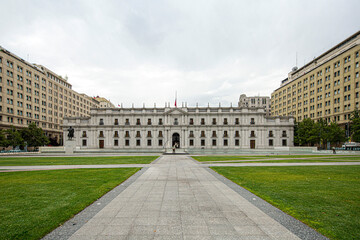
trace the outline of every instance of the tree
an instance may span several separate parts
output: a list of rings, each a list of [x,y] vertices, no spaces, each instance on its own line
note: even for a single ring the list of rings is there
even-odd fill
[[[360,117],[359,110],[355,110],[352,114],[351,119],[351,133],[352,131],[351,137],[352,141],[356,142],[360,142]]]
[[[3,130],[1,128],[0,131],[0,146],[3,147],[8,146],[7,140]]]
[[[304,145],[308,145],[316,143],[316,139],[314,139],[312,135],[314,134],[314,126],[315,124],[313,120],[309,118],[305,118],[303,121],[297,124],[297,128],[295,128],[296,133],[293,134],[296,136],[295,142],[302,146]]]
[[[22,136],[21,138],[21,133],[13,126],[10,127],[10,128],[5,131],[5,132],[7,136],[6,147],[11,146],[14,148],[17,146],[23,146],[23,142],[24,143]]]
[[[32,147],[36,147],[45,145],[49,143],[49,140],[47,136],[46,136],[41,128],[37,127],[35,123],[30,123],[27,128],[22,129],[21,133],[22,137],[26,142],[28,146]]]
[[[337,143],[344,142],[346,141],[345,130],[342,128],[337,124],[333,122],[332,121],[328,127],[328,141],[330,141],[332,143]]]

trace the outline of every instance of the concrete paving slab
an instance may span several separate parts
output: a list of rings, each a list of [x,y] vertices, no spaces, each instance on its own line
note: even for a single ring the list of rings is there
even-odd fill
[[[304,236],[295,231],[290,231],[286,224],[280,224],[252,202],[237,191],[225,181],[201,164],[195,162],[186,156],[180,156],[164,155],[155,164],[151,164],[147,170],[93,217],[72,235],[63,239],[82,239],[85,235],[92,239],[113,239],[117,237],[127,239],[271,239],[302,239],[298,236]],[[304,225],[300,231],[308,231],[308,227]],[[302,238],[306,239],[317,239],[315,238]]]

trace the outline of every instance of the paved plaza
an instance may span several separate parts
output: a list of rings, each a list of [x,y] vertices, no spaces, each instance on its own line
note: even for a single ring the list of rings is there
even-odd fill
[[[161,157],[147,168],[140,176],[90,219],[69,237],[64,235],[61,239],[147,239],[287,239],[301,239],[232,189],[207,169],[187,156],[174,156],[168,155]]]

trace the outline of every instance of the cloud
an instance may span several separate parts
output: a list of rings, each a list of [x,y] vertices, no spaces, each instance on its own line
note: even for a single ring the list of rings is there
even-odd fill
[[[336,0],[302,1],[237,1],[233,0],[167,1],[163,0],[105,1],[69,0],[59,1],[35,0],[30,2],[18,0],[8,1],[0,0],[0,4],[7,10],[2,12],[2,19],[7,19],[0,24],[0,44],[7,49],[25,59],[29,56],[30,61],[46,66],[60,75],[68,75],[74,90],[91,95],[100,95],[109,99],[115,104],[122,103],[130,107],[133,102],[140,107],[144,103],[162,105],[166,102],[173,102],[177,90],[179,102],[217,105],[220,101],[225,105],[236,104],[240,94],[255,95],[269,95],[277,88],[296,62],[296,52],[299,67],[359,30],[360,15],[356,12],[360,5],[360,1],[345,1],[340,9]]]

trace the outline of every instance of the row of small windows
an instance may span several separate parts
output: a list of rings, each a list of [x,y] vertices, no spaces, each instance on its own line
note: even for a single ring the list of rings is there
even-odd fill
[[[212,139],[211,141],[211,145],[213,146],[217,146],[218,141],[216,139]],[[223,142],[223,146],[229,146],[229,142],[228,139],[224,139]],[[270,146],[274,146],[274,141],[273,139],[269,139],[268,141],[268,145]],[[207,145],[206,144],[206,140],[205,139],[201,139],[200,141],[200,145],[203,146]],[[129,139],[125,139],[124,145],[126,146],[130,146],[130,141]],[[234,144],[236,146],[240,146],[240,141],[239,139],[235,139]],[[158,146],[161,147],[163,146],[163,141],[164,140],[160,139],[158,141]],[[83,139],[82,142],[82,146],[87,146],[87,139]],[[152,142],[154,142],[150,139],[148,139],[147,142],[147,146],[152,146]],[[194,146],[194,139],[190,139],[189,142],[189,146]],[[119,146],[119,141],[120,140],[116,139],[114,141],[114,146]],[[141,146],[141,141],[142,140],[138,139],[136,141],[136,146]],[[287,146],[287,141],[288,140],[284,139],[282,141],[282,146]],[[103,147],[103,142],[100,144],[102,145],[101,148]]]
[[[226,125],[230,124],[229,123],[227,118],[224,118],[223,120],[223,124]],[[217,122],[216,118],[213,118],[211,124],[216,126]],[[131,119],[127,118],[125,120],[125,125],[130,125],[130,120]],[[194,120],[195,119],[191,118],[189,120],[189,125],[194,125]],[[201,118],[200,123],[200,125],[205,125],[205,118]],[[240,118],[235,118],[234,124],[238,125],[239,123],[240,125],[239,119]],[[139,117],[137,120],[136,118],[136,125],[141,125],[141,122]],[[176,117],[174,120],[174,125],[178,125],[179,123],[178,119]],[[152,119],[149,118],[147,122],[147,125],[152,125]],[[158,122],[158,125],[163,125],[163,122],[161,117]],[[250,124],[255,124],[255,119],[251,117]],[[100,125],[104,125],[104,119],[100,119],[99,124]],[[119,125],[119,123],[118,119],[115,119],[114,121],[114,125]]]
[[[105,131],[99,131],[99,136],[100,138],[104,138],[105,137],[104,132]],[[124,137],[126,138],[130,138],[130,131],[125,131],[125,133]],[[228,132],[229,131],[224,131],[222,136],[225,138],[227,138],[229,137]],[[218,137],[217,135],[217,131],[212,131],[212,133],[211,137],[213,138]],[[141,131],[136,131],[136,135],[135,136],[136,138],[140,138],[141,136]],[[202,138],[206,137],[205,131],[201,131],[200,133],[200,137]],[[240,137],[239,131],[237,130],[236,129],[234,137],[236,138]],[[158,131],[158,133],[157,137],[163,138],[163,133],[162,131]],[[189,131],[189,138],[194,138],[194,133],[193,131]],[[114,131],[113,137],[119,137],[119,131]],[[274,135],[273,131],[269,131],[268,133],[268,137],[274,137]],[[153,135],[152,136],[152,131],[147,131],[147,137],[151,138]],[[250,137],[255,137],[255,131],[251,131],[250,133]],[[285,131],[283,131],[281,137],[287,137],[287,132]],[[82,137],[87,137],[87,132],[85,131],[82,132]]]

